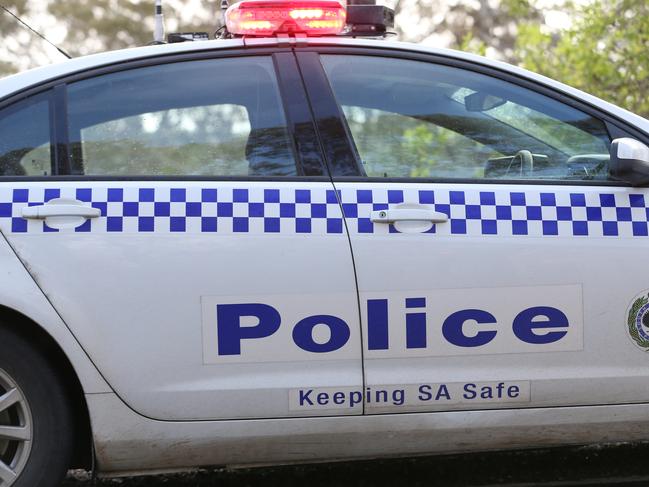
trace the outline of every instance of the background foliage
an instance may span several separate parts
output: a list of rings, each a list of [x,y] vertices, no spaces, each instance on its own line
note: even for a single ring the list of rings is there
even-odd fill
[[[649,1],[642,0],[385,0],[398,11],[398,34],[400,39],[468,50],[519,65],[582,89],[649,118]],[[144,45],[151,40],[153,0],[59,0],[50,3],[43,0],[2,0],[2,4],[20,15],[74,56],[105,50]],[[0,76],[59,59],[60,55],[42,41],[26,31],[6,13],[0,13]],[[220,1],[216,0],[164,0],[168,30],[205,30],[211,32],[218,27]],[[563,25],[557,25],[556,18],[564,18]]]

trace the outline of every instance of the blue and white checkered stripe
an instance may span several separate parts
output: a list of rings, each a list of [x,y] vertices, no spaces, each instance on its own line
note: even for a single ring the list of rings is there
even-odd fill
[[[350,223],[349,232],[359,234],[398,233],[394,226],[372,223],[369,219],[370,211],[386,209],[402,203],[417,203],[427,205],[439,212],[449,215],[449,222],[433,226],[428,232],[446,235],[497,236],[591,236],[648,237],[649,198],[639,192],[630,193],[626,190],[615,192],[590,191],[578,192],[557,187],[556,191],[511,190],[487,191],[482,190],[414,189],[360,189],[350,186],[340,188],[344,214]]]
[[[518,189],[481,190],[467,185],[464,190],[449,189],[449,185],[408,187],[400,190],[397,184],[367,186],[351,183],[339,184],[339,196],[327,184],[263,185],[224,184],[180,186],[168,185],[118,186],[114,184],[79,187],[70,186],[54,187],[50,185],[23,187],[6,184],[0,187],[0,226],[5,232],[20,233],[56,232],[41,221],[26,220],[21,217],[22,207],[41,204],[55,198],[71,198],[86,202],[101,210],[101,218],[90,220],[70,232],[144,233],[157,232],[182,233],[332,234],[343,234],[343,221],[337,195],[341,200],[349,231],[353,234],[399,233],[393,225],[372,224],[369,219],[370,211],[386,209],[402,203],[420,203],[450,216],[449,222],[431,227],[428,234],[477,236],[649,237],[649,196],[640,191],[625,189],[576,191],[572,188],[557,187],[551,191],[523,190]]]
[[[86,202],[101,210],[101,218],[88,220],[82,226],[69,230],[74,232],[145,233],[158,232],[181,233],[239,233],[272,234],[277,233],[314,234],[343,234],[343,218],[335,192],[323,187],[298,189],[287,187],[276,188],[248,187],[170,187],[166,186],[146,187],[130,187],[0,188],[0,226],[6,231],[17,233],[37,233],[58,231],[50,228],[43,221],[26,220],[21,217],[22,207],[44,203],[55,198],[71,198]]]

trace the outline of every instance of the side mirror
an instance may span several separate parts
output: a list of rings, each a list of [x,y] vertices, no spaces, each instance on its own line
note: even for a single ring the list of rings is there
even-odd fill
[[[475,93],[468,95],[464,98],[465,109],[470,112],[484,112],[503,105],[508,101],[506,100],[490,94],[481,92],[475,92]]]
[[[641,142],[631,138],[620,138],[614,140],[611,145],[610,152],[609,173],[612,178],[628,182],[635,186],[642,186],[649,185],[649,147]]]

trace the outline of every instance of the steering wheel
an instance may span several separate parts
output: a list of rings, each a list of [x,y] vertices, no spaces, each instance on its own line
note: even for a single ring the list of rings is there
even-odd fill
[[[509,175],[511,170],[514,165],[515,161],[520,160],[520,164],[519,175],[521,177],[528,176],[532,174],[534,169],[534,158],[532,153],[528,150],[520,150],[513,156],[505,173],[505,176]]]

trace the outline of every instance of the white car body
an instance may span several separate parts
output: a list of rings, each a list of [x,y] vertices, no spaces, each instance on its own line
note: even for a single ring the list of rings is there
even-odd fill
[[[236,191],[247,188],[249,200],[263,203],[270,189],[282,202],[297,190],[309,190],[311,204],[320,204],[327,217],[313,223],[307,238],[291,231],[268,236],[259,222],[240,235],[231,227],[220,227],[217,252],[212,237],[189,224],[181,238],[167,229],[143,236],[130,222],[116,235],[94,226],[88,234],[71,231],[79,222],[62,222],[58,233],[41,232],[31,220],[24,232],[13,232],[10,219],[0,219],[0,306],[20,313],[45,331],[66,355],[85,395],[98,469],[104,475],[177,470],[205,465],[260,465],[649,439],[649,357],[630,340],[625,330],[629,304],[649,286],[645,267],[648,244],[621,224],[617,239],[594,233],[580,239],[562,234],[548,239],[533,224],[524,239],[504,232],[487,239],[469,226],[461,240],[440,229],[435,246],[406,221],[398,237],[386,231],[364,235],[349,219],[344,230],[331,235],[326,224],[345,219],[337,201],[330,199],[331,182],[294,182],[183,181],[187,201],[203,201],[202,214],[210,209],[200,197],[207,189],[232,198],[236,218]],[[0,80],[0,101],[57,79],[126,62],[190,53],[278,46],[277,39],[235,40],[146,47],[95,55],[37,69]],[[298,47],[363,48],[434,55],[503,71],[585,103],[649,135],[649,121],[583,92],[519,68],[465,53],[385,41],[326,38],[300,40]],[[462,191],[467,202],[480,205],[482,193],[494,193],[496,204],[518,191],[541,206],[542,193],[553,193],[558,203],[570,206],[571,195],[579,193],[589,205],[599,205],[603,192],[619,207],[629,193],[649,198],[649,189],[622,187],[420,183],[403,188],[405,204],[415,202],[418,194],[432,189],[452,207],[451,192]],[[428,300],[425,321],[439,324],[464,307],[486,309],[497,318],[497,336],[478,350],[453,348],[437,326],[430,327],[425,348],[405,349],[406,328],[395,326],[409,310],[399,302],[423,298]],[[13,201],[14,218],[28,203],[14,198],[16,188],[28,191],[31,201],[43,201],[45,192],[56,187],[60,198],[74,199],[80,187],[110,208],[109,190],[121,188],[124,202],[151,189],[153,203],[179,186],[170,180],[0,181],[0,202]],[[261,340],[242,340],[243,353],[226,357],[217,350],[216,312],[223,303],[260,303],[275,308],[282,317],[278,330]],[[308,316],[325,314],[345,321],[350,331],[344,346],[316,357],[296,344],[294,328]],[[561,309],[571,323],[560,341],[538,345],[521,341],[511,329],[523,310],[543,305]],[[389,348],[368,349],[368,301],[389,300]],[[356,203],[356,182],[336,182],[342,201]],[[362,186],[375,195],[387,195],[397,184],[373,181]],[[424,392],[438,390],[444,384],[453,400],[431,401]],[[471,398],[468,384],[501,397]],[[313,343],[324,344],[331,336],[317,332]],[[402,401],[395,394],[400,390],[408,397]]]

